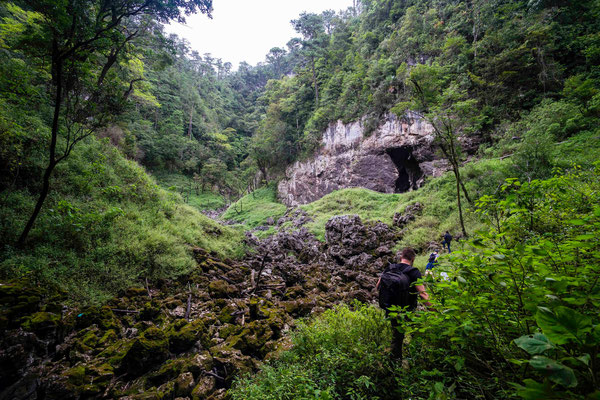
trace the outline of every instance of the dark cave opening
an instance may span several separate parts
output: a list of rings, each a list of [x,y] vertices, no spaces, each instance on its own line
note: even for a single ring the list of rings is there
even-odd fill
[[[386,149],[386,152],[395,164],[398,171],[398,177],[395,182],[395,193],[401,193],[416,189],[418,188],[418,182],[423,174],[419,166],[412,153],[412,146],[407,145],[398,147]]]

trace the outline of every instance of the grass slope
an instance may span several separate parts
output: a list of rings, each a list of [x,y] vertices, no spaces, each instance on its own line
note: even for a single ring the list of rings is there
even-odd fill
[[[218,209],[226,205],[226,201],[222,195],[208,191],[202,191],[198,189],[193,179],[181,174],[175,173],[170,173],[162,171],[152,171],[152,175],[161,187],[172,192],[179,193],[187,204],[201,210],[214,209]]]
[[[125,159],[118,150],[107,143],[93,138],[77,147],[68,160],[57,167],[52,184],[52,190],[32,231],[25,249],[15,249],[13,245],[32,210],[36,197],[24,189],[5,192],[0,199],[0,278],[6,279],[29,275],[44,285],[54,284],[70,292],[74,300],[89,302],[100,302],[127,287],[138,284],[146,279],[172,278],[189,271],[196,266],[191,250],[192,246],[200,246],[223,257],[235,257],[243,254],[242,235],[235,230],[222,226],[201,214],[198,210],[184,203],[180,195],[161,189],[147,173],[134,162]]]
[[[223,219],[233,221],[241,224],[244,228],[249,229],[265,224],[268,218],[272,217],[275,221],[284,214],[286,210],[286,206],[277,201],[277,189],[275,184],[270,184],[251,193],[243,197],[228,208],[222,216]]]

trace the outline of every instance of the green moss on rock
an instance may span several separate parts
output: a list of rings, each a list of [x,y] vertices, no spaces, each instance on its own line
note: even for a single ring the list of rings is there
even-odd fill
[[[123,358],[122,366],[122,370],[127,373],[134,376],[139,376],[155,367],[165,361],[168,357],[168,339],[164,332],[154,326],[146,330],[140,338],[136,339],[132,346]]]
[[[217,280],[210,283],[208,288],[210,293],[211,297],[216,298],[223,298],[234,297],[238,292],[236,288],[223,280]]]

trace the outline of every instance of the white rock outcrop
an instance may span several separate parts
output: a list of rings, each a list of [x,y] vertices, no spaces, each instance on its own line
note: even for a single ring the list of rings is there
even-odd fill
[[[285,205],[292,206],[312,202],[337,189],[353,187],[362,187],[385,193],[403,192],[420,187],[426,176],[439,176],[446,168],[446,163],[440,160],[435,160],[432,148],[433,134],[433,127],[415,113],[409,113],[406,118],[401,119],[392,114],[387,114],[380,125],[369,135],[365,136],[362,121],[344,124],[340,121],[331,124],[324,133],[322,139],[322,147],[311,159],[297,162],[287,168],[285,178],[279,183],[278,190],[280,199]]]

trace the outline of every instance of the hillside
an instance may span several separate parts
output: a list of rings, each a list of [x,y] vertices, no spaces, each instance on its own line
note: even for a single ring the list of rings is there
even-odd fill
[[[50,194],[45,208],[32,232],[25,248],[17,249],[14,245],[36,198],[24,188],[4,193],[0,209],[2,261],[2,277],[9,278],[26,276],[44,286],[54,286],[71,293],[71,301],[102,302],[130,286],[142,285],[146,279],[151,282],[188,273],[196,266],[191,248],[199,246],[222,257],[239,257],[243,251],[240,233],[217,224],[183,201],[180,195],[161,189],[151,177],[137,164],[124,158],[120,152],[106,141],[90,138],[77,148],[65,163],[61,165],[53,182],[54,191]]]

